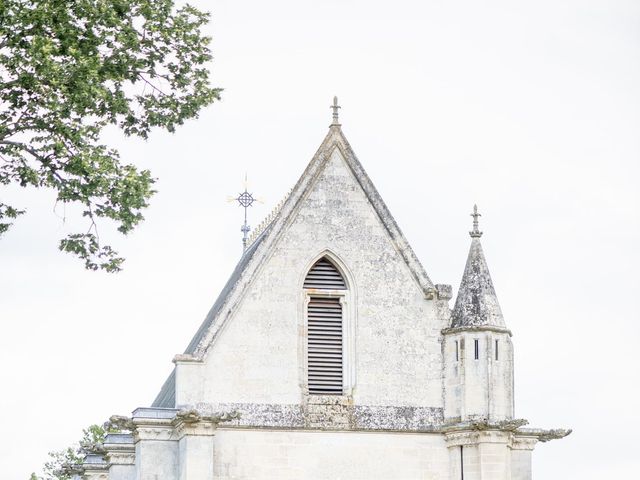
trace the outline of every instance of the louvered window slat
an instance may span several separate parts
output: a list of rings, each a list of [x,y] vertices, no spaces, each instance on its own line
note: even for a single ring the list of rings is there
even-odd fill
[[[316,262],[308,273],[304,283],[304,288],[321,289],[328,289],[341,290],[346,289],[346,286],[343,277],[333,264],[327,258],[322,258]]]
[[[343,391],[343,360],[342,339],[343,333],[342,306],[338,298],[311,297],[308,304],[307,313],[307,357],[308,369],[307,376],[309,393],[319,395],[341,395]],[[322,258],[314,264],[304,281],[304,288],[326,290],[346,290],[346,285],[342,276],[335,266],[327,258]]]
[[[308,336],[307,340],[308,362],[308,381],[309,393],[324,395],[341,395],[343,390],[342,367],[342,308],[338,298],[322,299],[312,297],[309,302],[308,311]]]

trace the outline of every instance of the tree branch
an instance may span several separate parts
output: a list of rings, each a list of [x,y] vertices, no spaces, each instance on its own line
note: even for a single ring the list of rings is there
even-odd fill
[[[155,90],[157,91],[164,96],[166,96],[166,94],[165,93],[150,82],[140,74],[138,74],[138,77]]]
[[[14,146],[16,146],[30,154],[39,162],[47,167],[52,175],[56,177],[60,182],[65,182],[65,180],[58,172],[58,170],[51,166],[48,156],[44,156],[34,149],[20,142],[11,141],[5,140],[1,140],[0,145],[3,144]]]

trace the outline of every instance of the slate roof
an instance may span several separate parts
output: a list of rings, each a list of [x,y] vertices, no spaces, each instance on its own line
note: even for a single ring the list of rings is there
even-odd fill
[[[268,229],[254,241],[244,253],[236,266],[234,270],[205,319],[187,347],[184,354],[193,354],[205,334],[212,324],[225,303],[227,297],[239,279],[242,273],[267,233]]]
[[[506,328],[506,327],[479,238],[472,236],[472,241],[464,272],[452,316],[451,328],[463,327],[488,326]]]
[[[230,277],[220,293],[217,299],[184,352],[186,354],[193,354],[198,345],[212,324],[225,303],[228,296],[239,279],[242,273],[266,234],[268,229],[263,232],[243,254]],[[168,408],[173,408],[175,405],[175,367],[163,385],[159,393],[153,402],[151,407]]]
[[[160,391],[152,403],[151,407],[164,408],[175,408],[175,366],[174,368],[169,376],[162,386]]]

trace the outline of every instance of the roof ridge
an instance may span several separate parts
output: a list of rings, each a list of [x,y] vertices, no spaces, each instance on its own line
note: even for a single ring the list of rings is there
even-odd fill
[[[411,271],[412,274],[427,298],[434,298],[436,294],[435,286],[429,277],[426,271],[386,205],[380,194],[358,159],[341,129],[338,126],[337,130],[340,138],[344,145],[347,155],[345,159],[350,156],[353,165],[349,165],[353,172],[356,179],[362,188],[369,201],[380,218],[384,226],[401,256]]]

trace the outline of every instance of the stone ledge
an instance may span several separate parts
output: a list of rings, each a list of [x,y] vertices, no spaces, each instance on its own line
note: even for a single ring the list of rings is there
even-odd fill
[[[354,404],[350,396],[340,395],[310,395],[305,395],[305,403],[308,405],[340,405],[345,406]]]
[[[132,412],[132,416],[135,420],[137,418],[160,419],[173,419],[180,409],[170,408],[141,407],[136,409]]]
[[[499,333],[505,333],[512,337],[512,332],[508,329],[500,327],[485,325],[474,326],[470,325],[471,326],[452,327],[446,328],[441,331],[442,335],[446,335],[459,333],[466,332],[470,332],[487,331]]]
[[[102,465],[106,465],[106,463],[103,457],[103,455],[99,454],[87,454],[84,459],[83,463],[86,465],[97,466]]]
[[[203,415],[213,415],[219,412],[237,411],[240,417],[225,423],[223,427],[305,429],[372,431],[425,432],[434,432],[439,430],[443,424],[443,409],[436,407],[422,407],[404,406],[406,407],[336,404],[329,401],[328,405],[318,404],[304,405],[280,404],[259,404],[237,403],[212,404],[200,403],[186,408],[194,408]]]
[[[570,429],[547,429],[525,428],[528,423],[526,419],[514,419],[498,421],[490,421],[486,419],[476,419],[462,422],[458,420],[454,420],[441,426],[440,431],[445,434],[448,438],[462,437],[475,434],[488,432],[501,433],[509,433],[522,445],[522,449],[530,449],[527,442],[530,440],[534,442],[546,442],[551,440],[564,438],[573,431]]]
[[[108,433],[105,438],[104,444],[133,444],[134,442],[133,435],[129,433]]]
[[[521,428],[514,432],[523,437],[530,437],[537,438],[537,440],[544,443],[553,440],[557,439],[561,439],[567,436],[572,433],[572,429],[547,429],[525,428]]]

